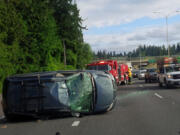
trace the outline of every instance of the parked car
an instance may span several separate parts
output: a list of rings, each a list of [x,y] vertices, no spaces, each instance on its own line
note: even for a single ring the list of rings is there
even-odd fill
[[[139,70],[138,77],[139,80],[145,79],[145,76],[146,70]]]
[[[17,75],[6,78],[4,82],[3,89],[3,98],[2,102],[3,108],[4,113],[7,119],[12,120],[19,116],[29,116],[38,117],[42,115],[60,115],[64,113],[77,114],[91,114],[99,112],[105,112],[110,110],[114,107],[115,103],[116,91],[116,87],[114,78],[111,74],[100,71],[55,71],[53,72],[35,73],[29,74]]]
[[[148,82],[157,81],[157,69],[153,68],[149,69],[148,68],[145,74],[145,82],[147,83]]]

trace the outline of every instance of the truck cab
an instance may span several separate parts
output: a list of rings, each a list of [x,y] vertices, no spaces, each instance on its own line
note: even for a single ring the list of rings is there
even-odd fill
[[[118,65],[116,60],[102,60],[98,61],[88,64],[87,67],[88,70],[95,70],[104,71],[109,73],[112,74],[112,75],[116,81],[117,84],[119,84],[118,68]]]

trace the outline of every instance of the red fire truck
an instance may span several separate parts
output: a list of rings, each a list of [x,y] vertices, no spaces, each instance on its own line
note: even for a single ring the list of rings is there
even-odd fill
[[[120,84],[127,84],[129,79],[128,74],[128,65],[120,63],[119,62],[119,66],[118,71]]]
[[[128,82],[128,65],[121,63],[117,63],[117,61],[115,60],[100,60],[102,61],[98,61],[88,64],[87,67],[89,70],[96,70],[107,71],[112,74],[115,79],[117,84],[119,85],[120,84],[127,84]]]
[[[119,82],[118,67],[118,65],[116,60],[99,60],[101,61],[94,62],[87,65],[87,69],[92,70],[109,71],[108,72],[112,74],[115,79],[117,84],[119,84],[120,80]]]

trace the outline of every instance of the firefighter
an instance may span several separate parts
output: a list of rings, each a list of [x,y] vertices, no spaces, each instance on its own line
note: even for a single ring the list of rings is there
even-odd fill
[[[129,66],[128,71],[128,76],[129,84],[131,84],[132,76],[131,66],[130,68]]]

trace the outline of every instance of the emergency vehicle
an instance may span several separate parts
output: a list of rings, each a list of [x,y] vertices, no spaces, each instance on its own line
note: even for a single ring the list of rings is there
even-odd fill
[[[180,86],[180,63],[179,58],[171,57],[165,57],[163,58],[162,58],[157,61],[158,77],[159,86],[162,87],[163,85],[167,87],[168,88],[172,87],[173,86]]]
[[[118,83],[123,84],[127,84],[129,79],[128,74],[128,65],[120,63],[119,64],[118,72],[119,76],[119,80],[120,82]]]
[[[121,63],[117,63],[117,60],[102,60],[98,61],[91,63],[87,65],[87,69],[91,70],[95,70],[106,71],[110,73],[111,75],[112,73],[112,75],[116,81],[116,82],[118,85],[121,84],[127,84],[128,82],[128,65]]]
[[[118,65],[117,60],[101,60],[99,61],[98,61],[88,64],[87,67],[88,70],[95,70],[106,71],[111,74],[112,74],[112,75],[114,78],[117,84],[119,84],[119,80],[118,69]]]

